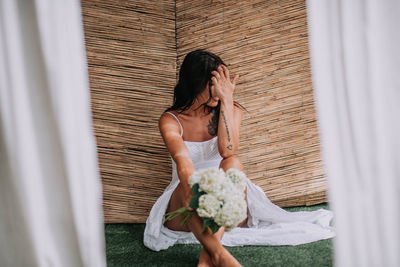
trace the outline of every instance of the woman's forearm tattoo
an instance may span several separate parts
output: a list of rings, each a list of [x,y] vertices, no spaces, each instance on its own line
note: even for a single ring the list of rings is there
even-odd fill
[[[229,143],[231,140],[230,136],[229,129],[226,119],[224,112],[225,111],[221,111],[223,118],[226,129],[227,134],[228,138]],[[226,147],[230,150],[232,150],[232,144],[230,144]]]

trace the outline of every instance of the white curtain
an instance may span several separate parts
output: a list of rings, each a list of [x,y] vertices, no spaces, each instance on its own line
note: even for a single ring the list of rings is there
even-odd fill
[[[81,12],[80,1],[30,0],[0,0],[0,266],[75,266],[105,266],[105,247],[102,202],[102,187],[98,167],[95,139],[92,126],[88,77]]]
[[[353,1],[341,0],[307,0],[307,11],[312,75],[321,140],[323,160],[327,175],[329,187],[328,197],[335,216],[335,226],[338,234],[334,239],[335,266],[400,266],[400,34],[400,1],[357,0]]]

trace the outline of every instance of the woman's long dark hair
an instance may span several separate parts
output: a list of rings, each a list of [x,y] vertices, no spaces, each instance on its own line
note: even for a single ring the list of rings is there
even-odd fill
[[[175,110],[181,113],[188,109],[195,102],[195,98],[206,89],[207,83],[209,83],[210,97],[206,102],[198,107],[204,106],[204,111],[208,114],[213,113],[213,121],[218,123],[221,100],[216,107],[210,107],[206,105],[212,100],[211,91],[212,82],[211,81],[212,76],[211,71],[216,70],[220,64],[226,65],[219,56],[202,49],[198,49],[188,53],[183,60],[179,73],[179,79],[174,89],[173,105],[165,110],[164,112]],[[238,106],[248,112],[242,105],[235,101],[234,100],[234,105]]]

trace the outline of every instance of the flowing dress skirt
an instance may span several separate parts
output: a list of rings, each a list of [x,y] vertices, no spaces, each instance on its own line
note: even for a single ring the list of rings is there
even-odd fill
[[[225,232],[220,242],[226,246],[261,245],[268,245],[272,246],[285,245],[298,245],[335,237],[335,231],[332,224],[333,212],[322,208],[314,211],[301,211],[289,212],[272,203],[265,194],[261,188],[253,183],[247,177],[247,193],[248,215],[247,226],[246,224],[241,227],[237,227],[228,232]],[[192,232],[178,231],[171,230],[163,225],[164,221],[164,216],[171,196],[176,187],[180,182],[175,168],[172,173],[173,177],[171,182],[154,204],[147,219],[144,234],[144,245],[150,249],[156,251],[164,250],[175,244],[185,244],[200,243]],[[211,166],[200,166],[204,168]]]

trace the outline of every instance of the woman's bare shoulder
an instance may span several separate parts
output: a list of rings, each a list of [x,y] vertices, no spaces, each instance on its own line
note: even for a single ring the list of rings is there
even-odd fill
[[[160,115],[159,120],[160,123],[168,123],[170,121],[174,121],[172,120],[176,121],[177,120],[173,117],[176,116],[177,118],[177,112],[173,111],[168,111],[164,112]],[[172,113],[173,115],[170,114]]]
[[[191,161],[190,154],[185,144],[181,135],[181,129],[177,120],[173,116],[163,113],[160,117],[159,122],[159,126],[160,132],[164,140],[164,142],[171,156],[177,165],[178,166],[182,166],[180,165],[185,164],[194,165]]]
[[[180,127],[178,121],[170,114],[167,113],[169,112],[166,112],[162,113],[159,119],[158,126],[159,124],[159,129],[161,133],[163,136],[168,132],[177,132],[180,136]],[[168,111],[174,114],[176,116],[175,112],[173,111]]]

